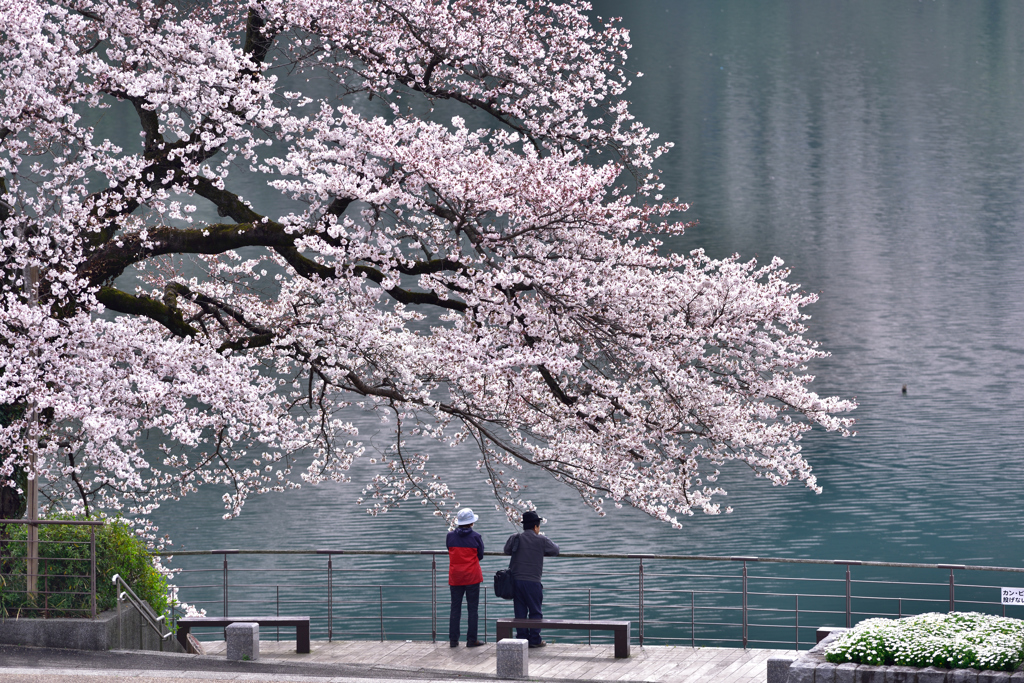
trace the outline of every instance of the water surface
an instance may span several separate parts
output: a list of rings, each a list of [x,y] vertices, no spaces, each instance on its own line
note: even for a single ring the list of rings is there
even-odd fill
[[[741,467],[728,468],[723,479],[734,514],[688,518],[680,532],[626,508],[599,519],[546,477],[532,475],[530,497],[550,521],[545,530],[566,549],[581,551],[695,553],[1024,565],[1021,432],[1024,421],[1024,187],[1024,5],[1016,3],[807,0],[775,4],[750,0],[646,0],[642,3],[597,2],[596,14],[622,14],[634,37],[631,67],[644,73],[630,93],[635,113],[677,146],[662,162],[667,193],[691,202],[699,226],[671,246],[678,249],[704,248],[714,256],[781,257],[793,268],[793,279],[822,297],[811,309],[810,334],[834,355],[812,367],[817,392],[858,398],[856,438],[812,434],[804,444],[824,492],[819,496],[799,487],[773,488]],[[316,547],[415,548],[443,546],[444,525],[416,505],[374,519],[354,503],[360,487],[329,485],[251,499],[238,519],[222,522],[219,492],[207,491],[160,510],[158,520],[180,547]],[[493,510],[471,450],[437,453],[464,503],[483,513],[478,528],[493,549],[512,528]]]

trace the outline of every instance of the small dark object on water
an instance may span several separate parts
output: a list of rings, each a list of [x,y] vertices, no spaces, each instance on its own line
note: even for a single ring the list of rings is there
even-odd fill
[[[902,386],[902,394],[906,395],[907,393],[907,385],[905,384],[903,385]]]

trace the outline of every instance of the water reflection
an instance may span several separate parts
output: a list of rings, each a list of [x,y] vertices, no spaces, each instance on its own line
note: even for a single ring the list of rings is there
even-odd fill
[[[531,497],[551,520],[547,532],[567,550],[650,551],[961,562],[1022,565],[1021,426],[1024,421],[1024,278],[1021,271],[1024,110],[1024,6],[1006,3],[803,1],[767,4],[750,0],[649,0],[643,3],[597,2],[598,15],[624,14],[636,45],[630,64],[645,75],[630,94],[637,115],[678,146],[663,162],[669,193],[694,203],[692,214],[702,225],[671,246],[678,249],[704,248],[714,255],[781,256],[793,267],[793,278],[823,297],[812,309],[811,331],[834,355],[814,366],[817,392],[858,396],[858,437],[849,441],[812,434],[805,445],[825,491],[820,497],[796,487],[776,489],[735,467],[724,475],[734,515],[692,518],[678,533],[628,509],[599,520],[548,479],[533,477]],[[418,505],[372,519],[353,503],[358,487],[324,486],[251,500],[240,520],[221,522],[218,492],[208,491],[160,512],[163,527],[186,547],[440,547],[445,530]],[[469,451],[437,453],[464,496],[459,501],[486,512],[478,526],[492,549],[512,530],[495,514],[486,514],[487,492]]]

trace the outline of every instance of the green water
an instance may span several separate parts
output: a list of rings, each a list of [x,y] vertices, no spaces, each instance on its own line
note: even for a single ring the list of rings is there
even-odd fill
[[[531,498],[550,521],[546,532],[565,548],[579,551],[697,553],[1023,565],[1021,476],[1024,411],[1024,116],[1024,5],[1009,2],[803,1],[768,3],[750,0],[597,2],[596,14],[622,14],[635,42],[630,65],[643,73],[630,94],[635,113],[677,146],[663,166],[668,195],[690,201],[700,225],[672,247],[705,247],[712,255],[781,256],[793,269],[793,279],[821,295],[809,327],[834,356],[813,366],[818,393],[857,397],[858,436],[847,440],[812,433],[804,445],[825,492],[818,496],[797,487],[777,489],[737,468],[723,476],[734,514],[691,518],[679,532],[627,509],[599,519],[545,477],[528,477]],[[239,519],[223,522],[218,491],[207,491],[161,510],[157,518],[179,547],[332,547],[399,548],[443,547],[445,527],[417,505],[373,519],[354,503],[359,485],[332,485],[252,499]],[[461,499],[482,513],[478,526],[490,548],[497,548],[511,528],[492,507],[470,450],[437,453]],[[383,427],[365,420],[370,435]]]

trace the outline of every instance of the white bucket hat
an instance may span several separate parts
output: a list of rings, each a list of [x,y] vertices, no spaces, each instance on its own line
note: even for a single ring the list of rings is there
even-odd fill
[[[462,526],[475,523],[480,518],[476,515],[475,515],[471,508],[463,508],[457,512],[456,522],[458,526]]]

